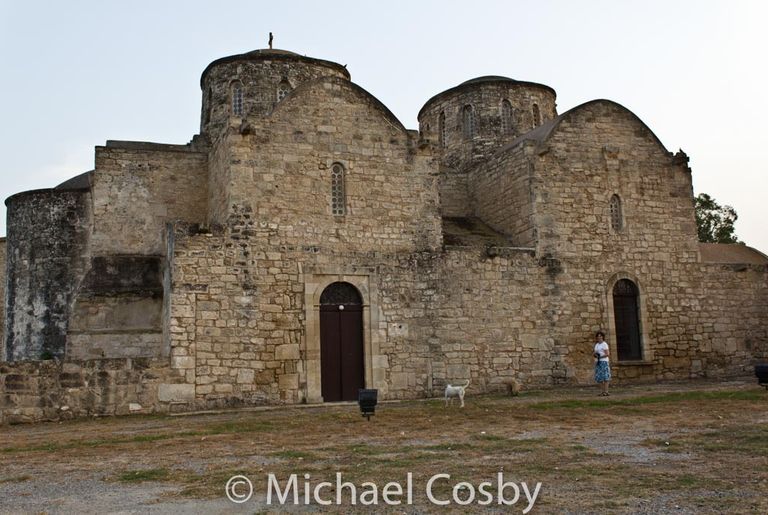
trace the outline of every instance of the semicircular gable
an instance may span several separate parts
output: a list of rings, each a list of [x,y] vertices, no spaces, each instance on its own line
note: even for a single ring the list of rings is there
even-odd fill
[[[651,129],[636,115],[630,110],[618,103],[607,99],[596,99],[582,104],[571,109],[560,115],[549,123],[541,133],[538,138],[540,144],[544,144],[555,136],[563,123],[567,123],[589,111],[593,111],[601,107],[610,107],[617,113],[637,124],[647,133],[665,155],[671,155],[664,145]]]
[[[289,108],[303,97],[311,94],[314,88],[320,86],[324,83],[329,83],[346,89],[359,99],[360,103],[365,105],[378,112],[388,125],[402,132],[408,131],[395,115],[381,102],[366,90],[354,83],[337,77],[330,76],[326,76],[317,79],[305,82],[300,85],[285,96],[282,101],[277,104],[270,115],[275,117],[280,115],[281,111],[285,110]]]

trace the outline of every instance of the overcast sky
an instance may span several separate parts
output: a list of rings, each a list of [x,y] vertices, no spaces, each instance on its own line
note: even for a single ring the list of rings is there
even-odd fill
[[[454,1],[240,1],[64,1],[0,0],[0,197],[24,190],[51,187],[70,177],[93,168],[93,148],[109,139],[186,143],[199,130],[200,74],[208,63],[220,57],[265,47],[269,30],[275,33],[275,47],[348,65],[353,80],[381,100],[409,128],[417,128],[416,115],[428,97],[471,78],[491,74],[547,84],[557,90],[559,113],[595,98],[612,99],[636,113],[672,152],[681,148],[690,155],[695,193],[705,192],[738,210],[737,235],[750,245],[768,253],[768,233],[765,221],[768,186],[767,73],[768,2],[754,1]],[[5,234],[5,210],[2,206],[0,234]]]

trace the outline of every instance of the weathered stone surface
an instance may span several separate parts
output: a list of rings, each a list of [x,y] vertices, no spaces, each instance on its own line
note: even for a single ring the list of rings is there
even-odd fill
[[[193,402],[195,395],[194,385],[184,384],[159,384],[157,392],[159,402]]]

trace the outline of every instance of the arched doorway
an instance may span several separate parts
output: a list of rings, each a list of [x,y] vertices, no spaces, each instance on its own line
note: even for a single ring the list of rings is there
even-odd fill
[[[642,360],[642,350],[638,297],[638,289],[634,282],[627,279],[621,279],[613,286],[613,301],[615,321],[616,347],[619,361]]]
[[[325,402],[357,400],[359,389],[364,387],[363,317],[363,305],[361,296],[354,286],[345,282],[335,282],[326,287],[320,299],[321,381],[322,398]]]

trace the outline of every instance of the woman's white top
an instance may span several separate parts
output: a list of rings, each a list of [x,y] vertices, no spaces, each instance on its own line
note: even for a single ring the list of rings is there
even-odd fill
[[[599,354],[600,356],[599,360],[602,361],[608,362],[609,358],[606,355],[609,349],[608,343],[604,341],[602,342],[596,343],[594,348],[594,352]]]

